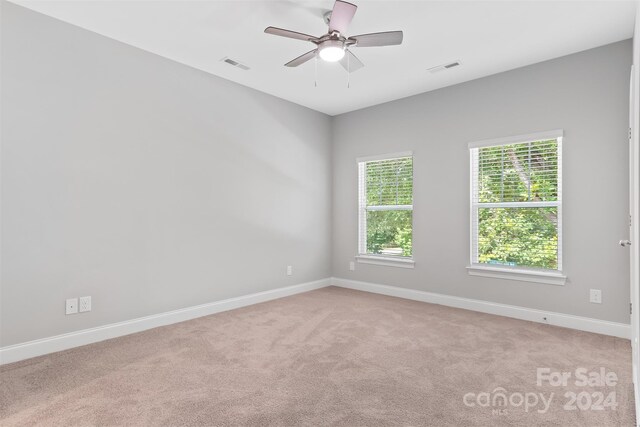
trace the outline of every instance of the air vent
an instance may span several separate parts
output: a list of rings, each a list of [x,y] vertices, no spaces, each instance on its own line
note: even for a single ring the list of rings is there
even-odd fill
[[[458,61],[454,61],[454,62],[449,63],[430,68],[426,71],[428,71],[433,74],[436,73],[456,67],[460,66],[462,62]]]
[[[250,69],[251,68],[237,61],[227,57],[224,58],[222,58],[221,61],[233,66],[241,69],[246,71]]]

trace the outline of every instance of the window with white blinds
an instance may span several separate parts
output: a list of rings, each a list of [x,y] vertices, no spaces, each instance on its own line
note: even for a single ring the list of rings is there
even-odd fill
[[[413,158],[411,152],[406,152],[388,156],[358,160],[359,180],[359,255],[377,255],[387,257],[412,258],[413,204]]]
[[[489,265],[562,271],[562,202],[561,157],[562,131],[553,131],[527,137],[519,141],[515,138],[470,144],[471,167],[471,265]]]

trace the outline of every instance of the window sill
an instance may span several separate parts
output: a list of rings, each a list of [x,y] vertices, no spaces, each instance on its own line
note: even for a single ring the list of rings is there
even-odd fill
[[[560,272],[548,271],[543,271],[502,267],[478,265],[467,266],[468,275],[505,279],[542,283],[561,286],[565,284],[567,277]]]
[[[402,268],[406,268],[413,269],[415,264],[412,258],[397,258],[381,256],[371,255],[359,255],[355,257],[359,263],[368,264],[387,266]]]

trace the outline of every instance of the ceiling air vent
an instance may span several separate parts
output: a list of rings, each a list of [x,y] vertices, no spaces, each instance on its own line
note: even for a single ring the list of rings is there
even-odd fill
[[[221,61],[233,66],[241,69],[246,71],[250,69],[251,68],[239,62],[227,57],[224,57],[226,58],[221,59]]]
[[[426,71],[428,71],[433,74],[446,70],[462,65],[460,61],[455,61],[450,63],[449,63],[430,68]]]

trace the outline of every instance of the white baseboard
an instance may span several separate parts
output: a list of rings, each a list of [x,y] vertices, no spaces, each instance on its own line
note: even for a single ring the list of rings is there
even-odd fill
[[[154,328],[272,300],[325,287],[330,285],[447,306],[559,326],[630,339],[630,325],[570,315],[453,296],[372,283],[339,278],[328,278],[316,281],[280,288],[167,312],[36,340],[0,348],[0,365],[9,363],[89,344]]]
[[[631,335],[630,325],[596,319],[534,309],[491,302],[422,291],[372,283],[339,278],[333,278],[331,283],[335,286],[385,295],[430,303],[508,317],[569,328],[579,330],[630,339]]]
[[[0,348],[0,365],[14,362],[30,358],[126,335],[158,327],[247,306],[317,289],[331,285],[331,279],[327,278],[316,281],[290,286],[204,304],[171,311],[106,325],[13,345]]]

